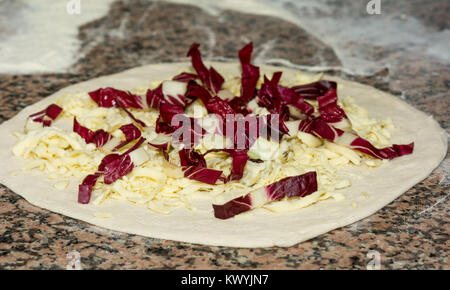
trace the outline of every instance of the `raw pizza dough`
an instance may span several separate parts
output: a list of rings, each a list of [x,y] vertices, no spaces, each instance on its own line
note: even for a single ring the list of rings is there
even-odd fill
[[[46,175],[20,171],[27,161],[14,156],[11,149],[18,140],[12,135],[12,131],[23,131],[27,116],[44,108],[66,93],[85,92],[108,86],[130,90],[138,86],[148,86],[151,80],[169,79],[181,70],[190,67],[189,63],[171,63],[150,65],[136,68],[120,73],[91,80],[67,87],[33,105],[26,108],[13,118],[0,125],[0,159],[5,166],[0,166],[0,182],[36,206],[109,229],[156,238],[210,245],[238,247],[250,247],[291,246],[329,231],[355,222],[372,214],[427,177],[439,164],[446,154],[447,148],[447,136],[435,120],[393,96],[368,86],[327,76],[323,79],[337,80],[339,87],[338,96],[353,96],[357,104],[367,109],[371,117],[392,117],[395,127],[391,143],[402,144],[415,141],[414,153],[393,160],[379,168],[354,171],[358,177],[352,177],[352,186],[341,192],[347,197],[344,201],[326,200],[296,211],[285,213],[273,213],[263,209],[254,210],[251,214],[247,214],[226,220],[222,220],[214,218],[211,200],[200,200],[194,203],[199,209],[194,212],[178,207],[169,215],[158,215],[145,208],[123,201],[107,201],[98,207],[91,204],[85,205],[77,203],[78,180],[72,180],[70,186],[64,191],[56,190],[52,185],[56,182],[47,179]],[[219,63],[210,63],[220,72],[236,75],[240,75],[239,64]],[[262,73],[283,70],[283,78],[293,77],[296,72],[290,69],[267,66],[261,66]],[[93,216],[99,212],[113,213],[111,218],[103,219]],[[11,176],[10,171],[21,172],[16,176]],[[362,193],[367,193],[368,197],[362,199]]]

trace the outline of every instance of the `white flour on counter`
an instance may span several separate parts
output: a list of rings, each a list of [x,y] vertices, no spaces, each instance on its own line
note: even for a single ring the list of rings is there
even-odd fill
[[[214,15],[219,15],[222,10],[235,10],[240,12],[278,17],[297,25],[329,46],[333,48],[342,64],[342,68],[335,68],[351,74],[365,75],[373,73],[387,67],[394,70],[397,63],[397,56],[384,59],[374,59],[373,50],[380,46],[389,48],[400,53],[405,52],[426,57],[443,63],[450,64],[450,55],[448,51],[450,44],[450,30],[434,31],[415,18],[401,13],[401,11],[389,12],[385,11],[390,3],[386,1],[380,0],[381,15],[367,13],[366,7],[370,0],[364,0],[358,4],[349,0],[340,5],[330,0],[235,0],[222,0],[218,1],[202,0],[164,0],[171,2],[195,5]],[[264,63],[276,63],[305,70],[305,67],[292,64],[285,60],[265,59]],[[334,69],[328,67],[320,67],[322,64],[317,64],[321,69]],[[412,5],[405,1],[404,6]],[[310,70],[316,71],[317,67]],[[399,10],[394,8],[390,10]]]
[[[67,0],[0,0],[0,73],[25,73],[48,72],[66,72],[72,64],[78,60],[77,52],[81,43],[77,37],[79,26],[102,16],[106,14],[112,0],[91,1],[81,0],[80,13],[76,14],[76,10],[67,10],[67,4],[71,1]]]
[[[213,15],[218,15],[225,9],[240,11],[240,12],[278,17],[297,25],[329,46],[333,48],[343,67],[338,68],[322,67],[327,64],[318,63],[314,68],[301,66],[291,63],[287,60],[271,59],[261,55],[254,59],[259,63],[280,64],[301,69],[314,71],[326,69],[338,69],[350,74],[368,75],[386,67],[394,70],[399,60],[397,56],[405,53],[426,57],[449,65],[450,30],[446,29],[439,31],[430,28],[414,17],[402,14],[395,8],[390,8],[395,12],[387,12],[391,1],[381,1],[381,15],[370,15],[365,11],[368,0],[358,4],[354,1],[348,1],[340,6],[329,0],[304,0],[300,1],[288,0],[223,0],[219,1],[207,0],[166,0],[166,2],[182,3],[198,6]],[[104,16],[113,0],[78,0],[81,4],[81,13],[72,15],[67,12],[67,4],[71,0],[0,0],[0,73],[66,72],[80,57],[77,53],[81,44],[77,37],[79,26]],[[379,47],[385,47],[397,53],[376,59],[373,52]],[[268,46],[275,40],[269,40],[264,45]],[[412,5],[405,1],[404,6]]]

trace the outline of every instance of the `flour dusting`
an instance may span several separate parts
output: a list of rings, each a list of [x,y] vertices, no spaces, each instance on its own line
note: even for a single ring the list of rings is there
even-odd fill
[[[80,13],[76,14],[71,10],[67,11],[68,0],[0,0],[0,73],[65,72],[78,58],[77,53],[79,49],[80,43],[77,37],[79,26],[106,14],[112,0],[92,1],[80,0]]]

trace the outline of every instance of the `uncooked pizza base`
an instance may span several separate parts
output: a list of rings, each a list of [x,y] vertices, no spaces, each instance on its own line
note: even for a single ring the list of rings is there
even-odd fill
[[[98,78],[67,87],[33,105],[26,108],[11,119],[0,125],[0,159],[5,166],[0,166],[0,182],[36,206],[112,230],[156,238],[218,246],[249,247],[291,246],[329,231],[355,222],[372,214],[427,177],[439,164],[445,156],[447,149],[447,138],[445,133],[433,118],[391,95],[367,86],[333,77],[323,77],[339,82],[338,96],[353,96],[357,104],[367,109],[371,117],[391,117],[395,126],[392,143],[401,144],[415,141],[414,154],[395,159],[380,167],[372,169],[353,168],[352,186],[341,191],[346,197],[344,201],[326,200],[296,211],[284,213],[275,213],[262,209],[255,210],[251,213],[226,220],[222,220],[214,218],[211,200],[204,199],[193,202],[199,209],[191,212],[184,208],[177,208],[169,215],[156,214],[143,207],[124,201],[107,201],[99,206],[77,204],[78,181],[72,179],[69,187],[63,191],[53,188],[54,182],[41,173],[22,172],[21,168],[26,164],[26,160],[13,156],[11,148],[18,141],[11,132],[23,130],[27,116],[44,108],[66,93],[85,92],[108,86],[120,89],[132,89],[139,86],[148,86],[151,80],[169,79],[183,69],[189,67],[189,63],[151,64],[112,75]],[[229,74],[239,75],[239,64],[225,63],[208,63],[213,65],[218,71]],[[283,78],[293,77],[296,71],[290,69],[268,66],[261,66],[262,72],[283,71]],[[102,219],[94,216],[99,212],[112,213],[112,218]],[[20,172],[17,176],[10,175],[12,171]]]

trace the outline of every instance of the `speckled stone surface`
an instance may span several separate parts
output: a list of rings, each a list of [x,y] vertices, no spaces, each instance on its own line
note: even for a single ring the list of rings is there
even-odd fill
[[[449,199],[449,155],[443,163],[427,178],[377,213],[351,225],[330,232],[308,241],[289,248],[276,248],[247,249],[204,246],[149,238],[107,230],[33,206],[4,186],[0,186],[0,269],[65,269],[70,259],[66,256],[71,250],[80,252],[82,269],[365,269],[371,258],[366,256],[371,249],[380,252],[381,269],[449,269]],[[106,16],[80,27],[79,36],[83,43],[80,53],[84,56],[65,74],[0,75],[0,122],[12,117],[23,108],[68,85],[102,75],[113,73],[144,64],[184,60],[185,51],[193,41],[202,43],[202,51],[208,59],[225,60],[235,57],[238,48],[249,40],[254,40],[255,55],[282,58],[301,65],[339,66],[340,62],[333,50],[295,25],[275,18],[226,11],[217,16],[210,15],[197,7],[142,1],[116,1]],[[402,65],[393,72],[388,68],[370,76],[347,75],[338,71],[327,72],[374,86],[402,97],[417,108],[433,115],[448,133],[450,126],[449,107],[450,67],[439,62],[381,47],[373,47],[373,58],[390,56],[396,58]],[[448,14],[441,12],[449,9],[447,1],[435,1],[431,7],[422,1],[416,1],[418,8],[409,12],[424,20],[431,29],[449,29]]]

